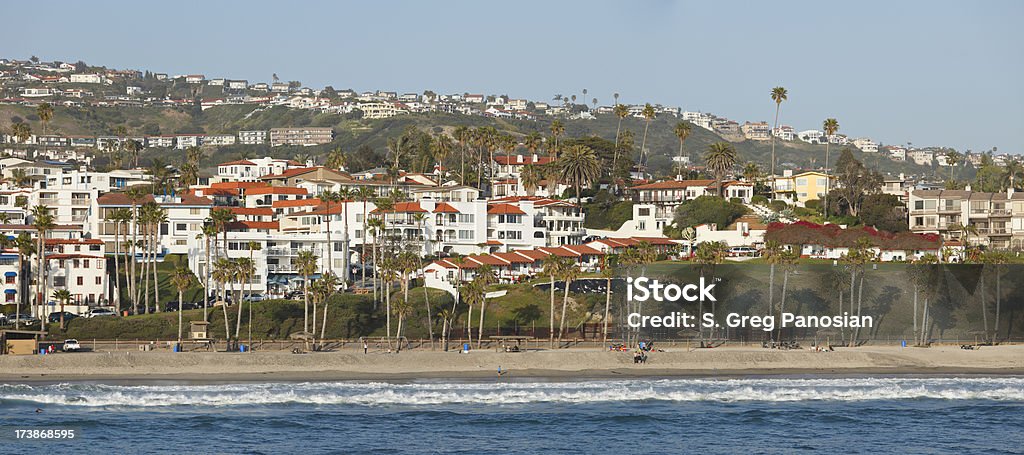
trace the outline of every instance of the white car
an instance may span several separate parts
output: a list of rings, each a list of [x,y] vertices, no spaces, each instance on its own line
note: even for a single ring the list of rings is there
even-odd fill
[[[117,316],[117,312],[110,309],[104,308],[94,308],[84,317],[89,318],[104,316]]]
[[[81,350],[81,347],[77,339],[69,339],[65,340],[62,349],[63,352],[77,352]]]
[[[745,256],[754,257],[758,256],[758,250],[754,248],[750,247],[733,247],[728,250],[728,256],[738,257]]]

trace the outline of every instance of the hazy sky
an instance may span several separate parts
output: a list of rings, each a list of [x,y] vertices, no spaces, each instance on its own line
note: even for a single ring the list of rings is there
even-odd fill
[[[850,137],[868,136],[889,144],[948,145],[962,149],[1024,152],[1024,1],[746,1],[505,1],[387,1],[343,2],[266,1],[50,2],[44,7],[32,2],[5,2],[0,38],[0,56],[84,61],[114,67],[268,81],[272,73],[314,87],[331,85],[338,89],[496,93],[547,101],[555,94],[580,95],[583,88],[607,105],[616,91],[625,103],[660,103],[713,113],[740,121],[772,120],[775,111],[768,92],[778,84],[789,89],[789,99],[782,107],[781,121],[800,130],[818,128],[826,117],[835,117]]]

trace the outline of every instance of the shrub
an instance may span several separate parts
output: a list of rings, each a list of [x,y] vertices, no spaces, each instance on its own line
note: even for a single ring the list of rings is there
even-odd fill
[[[784,201],[777,199],[771,201],[769,205],[772,210],[778,211],[782,211],[788,208],[788,204]]]
[[[751,203],[755,205],[765,205],[768,203],[768,199],[765,196],[761,195],[756,195],[751,198]]]

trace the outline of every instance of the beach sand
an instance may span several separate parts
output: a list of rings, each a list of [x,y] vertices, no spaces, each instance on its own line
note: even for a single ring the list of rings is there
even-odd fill
[[[372,379],[379,380],[405,380],[439,378],[467,379],[497,377],[499,366],[510,377],[591,378],[673,376],[757,376],[761,375],[958,374],[1024,374],[1024,349],[1023,345],[984,347],[973,351],[963,350],[956,346],[940,346],[928,348],[902,348],[895,346],[840,348],[833,352],[815,352],[808,350],[776,351],[752,347],[726,347],[690,350],[682,348],[650,353],[647,364],[634,365],[631,353],[586,349],[541,350],[516,353],[476,351],[467,354],[420,350],[397,353],[326,352],[299,354],[285,352],[225,353],[116,352],[55,354],[44,356],[0,356],[0,382],[84,380],[119,381],[175,380],[182,381],[300,381]]]

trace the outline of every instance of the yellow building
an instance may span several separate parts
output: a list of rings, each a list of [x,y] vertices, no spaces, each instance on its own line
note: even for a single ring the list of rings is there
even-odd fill
[[[795,175],[790,171],[786,170],[782,176],[776,176],[774,179],[774,188],[776,193],[779,197],[802,205],[809,200],[821,200],[826,192],[826,173],[814,171],[803,172]],[[836,176],[827,176],[832,181],[828,186],[829,190],[835,188]]]

